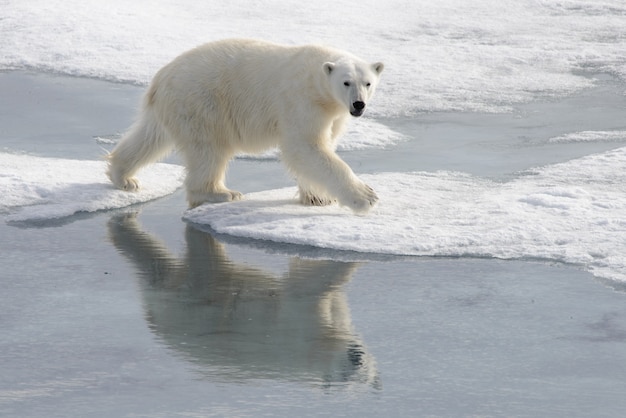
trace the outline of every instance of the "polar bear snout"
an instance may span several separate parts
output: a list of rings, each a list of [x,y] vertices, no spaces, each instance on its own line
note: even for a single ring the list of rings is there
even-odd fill
[[[363,110],[365,107],[365,103],[362,101],[355,101],[353,104],[354,109],[357,110]]]
[[[357,117],[361,116],[363,114],[366,104],[362,101],[356,101],[352,103],[352,108],[350,112],[352,116]]]

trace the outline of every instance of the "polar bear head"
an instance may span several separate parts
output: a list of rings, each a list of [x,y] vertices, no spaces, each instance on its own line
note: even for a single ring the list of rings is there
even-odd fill
[[[344,105],[348,110],[352,116],[358,117],[362,115],[369,100],[373,95],[381,73],[384,67],[383,63],[379,62],[371,64],[358,60],[343,58],[334,62],[327,62],[323,64],[323,68],[329,79],[332,93],[336,101]]]

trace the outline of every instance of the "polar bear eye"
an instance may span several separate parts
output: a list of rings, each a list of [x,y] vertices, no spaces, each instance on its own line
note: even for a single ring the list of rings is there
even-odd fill
[[[343,86],[349,87],[350,86],[350,82],[349,81],[345,81],[343,84],[345,85]]]
[[[366,87],[370,87],[371,85],[370,81],[369,83],[368,81],[366,84]]]

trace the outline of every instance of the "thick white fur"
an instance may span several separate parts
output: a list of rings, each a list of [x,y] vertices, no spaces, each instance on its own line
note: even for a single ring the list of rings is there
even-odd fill
[[[224,182],[228,162],[237,152],[256,153],[278,145],[287,168],[297,177],[301,203],[316,205],[329,204],[335,200],[357,212],[368,211],[378,201],[375,192],[360,180],[335,152],[336,139],[342,134],[350,114],[358,117],[373,94],[383,67],[382,63],[369,64],[343,51],[317,46],[283,46],[252,40],[225,40],[206,44],[185,53],[161,69],[154,78],[145,96],[140,116],[108,157],[109,163],[108,175],[117,188],[132,191],[140,186],[133,176],[141,167],[162,158],[175,147],[181,153],[187,168],[186,188],[189,205],[194,207],[206,202],[221,202],[241,199],[241,193],[227,189]]]

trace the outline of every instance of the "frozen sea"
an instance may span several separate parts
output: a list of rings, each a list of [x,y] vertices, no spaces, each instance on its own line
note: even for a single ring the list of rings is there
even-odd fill
[[[621,1],[441,1],[336,3],[323,1],[291,6],[284,2],[109,2],[5,1],[0,14],[0,352],[0,416],[16,417],[246,417],[250,416],[621,417],[626,408],[626,5]],[[183,170],[175,155],[141,172],[142,192],[130,195],[113,189],[105,178],[103,157],[132,121],[145,87],[156,70],[182,51],[206,41],[233,36],[262,38],[287,44],[327,43],[386,64],[379,90],[365,117],[354,121],[338,149],[342,157],[380,194],[380,203],[368,216],[356,216],[341,207],[307,208],[294,204],[294,184],[272,152],[259,157],[242,155],[231,163],[227,185],[246,194],[245,201],[186,210],[182,182]]]

